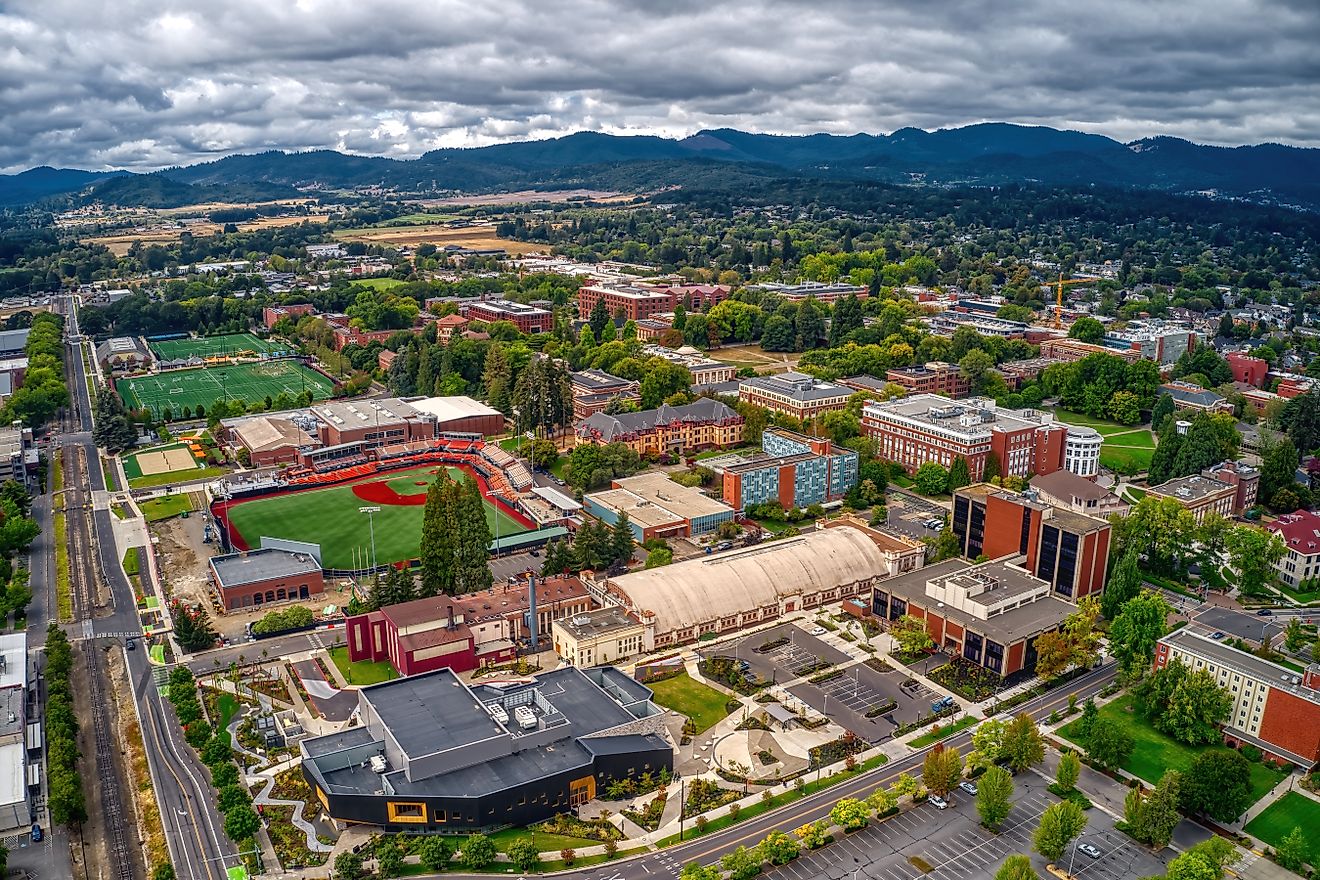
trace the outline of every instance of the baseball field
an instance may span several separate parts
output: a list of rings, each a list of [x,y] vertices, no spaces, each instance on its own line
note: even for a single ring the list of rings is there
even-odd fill
[[[198,406],[208,407],[218,399],[240,400],[250,404],[284,393],[295,396],[309,389],[315,401],[329,398],[334,386],[329,378],[295,361],[289,360],[273,360],[264,362],[168,371],[148,376],[120,379],[116,384],[119,394],[130,409],[148,408],[159,416],[167,407],[177,419],[185,408],[195,411]]]
[[[420,551],[421,526],[427,487],[442,466],[432,465],[369,478],[328,488],[304,490],[234,503],[227,510],[233,543],[242,548],[258,547],[263,536],[321,544],[323,564],[326,568],[353,569],[356,554],[370,555],[372,522],[360,509],[365,506],[380,507],[373,515],[376,553],[380,564],[418,558]],[[493,536],[504,537],[533,529],[535,525],[519,513],[486,498],[484,511]],[[463,478],[463,471],[449,466],[449,475],[457,480]]]

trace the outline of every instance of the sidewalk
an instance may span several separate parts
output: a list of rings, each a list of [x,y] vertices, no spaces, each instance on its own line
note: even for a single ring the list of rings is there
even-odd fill
[[[1226,827],[1238,833],[1243,833],[1243,827],[1289,790],[1295,789],[1305,796],[1315,797],[1296,784],[1296,773],[1289,773],[1267,794],[1252,804],[1238,822],[1227,823]]]

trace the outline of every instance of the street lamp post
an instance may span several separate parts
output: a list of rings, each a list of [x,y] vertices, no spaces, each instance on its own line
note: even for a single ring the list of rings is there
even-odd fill
[[[1089,837],[1101,836],[1108,844],[1108,832],[1099,831],[1081,835],[1074,843],[1069,861],[1069,865],[1067,873],[1070,878],[1073,876],[1073,867],[1075,860],[1077,850],[1082,841]]]
[[[364,506],[359,508],[359,512],[367,514],[369,522],[369,527],[371,546],[371,561],[373,575],[377,570],[377,562],[376,547],[374,537],[374,515],[382,510],[379,506]]]

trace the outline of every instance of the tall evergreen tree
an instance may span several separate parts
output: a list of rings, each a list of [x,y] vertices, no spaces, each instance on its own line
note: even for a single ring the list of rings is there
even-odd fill
[[[949,492],[952,492],[959,488],[969,485],[971,480],[968,463],[964,456],[958,456],[954,461],[949,471],[947,483]]]
[[[590,312],[588,318],[588,323],[595,339],[600,340],[606,324],[610,323],[610,316],[603,297],[599,297]]]
[[[485,509],[476,479],[467,476],[455,489],[456,496],[453,545],[455,549],[454,572],[454,594],[469,593],[487,589],[492,585],[493,579],[489,564],[489,548],[492,540],[491,531],[485,515]]]
[[[421,568],[421,595],[426,597],[452,593],[455,581],[455,531],[456,485],[443,468],[428,488],[423,516],[420,554]]]
[[[1121,612],[1123,604],[1137,595],[1140,591],[1143,580],[1139,567],[1139,554],[1135,545],[1128,548],[1112,571],[1109,581],[1101,598],[1102,613],[1110,622]]]
[[[633,553],[634,538],[627,512],[622,510],[612,530],[611,541],[611,556],[613,561],[626,563]]]
[[[852,331],[859,329],[863,326],[863,315],[861,306],[855,295],[850,294],[836,303],[830,324],[828,342],[831,348],[841,345]]]

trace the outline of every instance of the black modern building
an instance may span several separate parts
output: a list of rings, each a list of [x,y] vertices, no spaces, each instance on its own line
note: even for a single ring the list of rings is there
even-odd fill
[[[674,751],[663,733],[664,712],[650,701],[652,691],[610,666],[590,669],[564,668],[535,677],[468,685],[447,668],[359,690],[359,726],[301,742],[302,770],[331,818],[338,823],[366,823],[394,832],[460,832],[526,825],[569,811],[595,797],[598,789],[614,780],[672,768]]]

